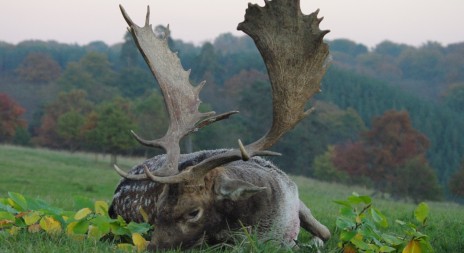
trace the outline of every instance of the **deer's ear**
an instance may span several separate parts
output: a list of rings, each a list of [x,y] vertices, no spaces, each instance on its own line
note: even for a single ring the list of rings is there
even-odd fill
[[[245,181],[236,179],[231,179],[224,175],[220,175],[216,180],[214,188],[216,194],[218,199],[229,199],[233,201],[244,200],[249,198],[255,194],[262,191],[266,189],[266,187],[259,187]]]

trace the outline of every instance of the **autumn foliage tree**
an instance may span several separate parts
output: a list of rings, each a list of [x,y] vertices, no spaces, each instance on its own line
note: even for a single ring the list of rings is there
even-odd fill
[[[428,199],[438,199],[441,195],[441,191],[438,185],[437,177],[425,158],[429,143],[428,139],[421,133],[413,128],[408,113],[404,111],[387,111],[381,116],[374,119],[371,130],[362,133],[360,141],[353,143],[342,145],[338,145],[335,150],[334,165],[339,169],[348,173],[356,184],[365,179],[370,180],[375,188],[382,192],[387,192],[397,197],[409,197],[415,200]]]
[[[74,151],[80,146],[84,145],[84,140],[80,129],[84,124],[84,119],[92,110],[93,106],[91,102],[87,100],[87,92],[80,90],[73,90],[67,93],[61,93],[56,99],[46,106],[41,120],[41,124],[38,130],[38,135],[35,139],[35,142],[40,145],[53,148],[65,148]]]
[[[7,95],[3,93],[0,93],[0,142],[4,142],[9,141],[15,136],[16,132],[19,128],[26,128],[26,122],[21,117],[25,110],[18,104]]]
[[[61,74],[61,68],[59,64],[49,55],[45,53],[35,52],[29,54],[23,61],[19,67],[17,68],[17,72],[21,79],[31,82],[40,83],[45,83],[56,80]]]

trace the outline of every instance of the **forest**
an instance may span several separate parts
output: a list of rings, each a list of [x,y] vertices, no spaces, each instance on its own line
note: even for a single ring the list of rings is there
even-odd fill
[[[316,110],[281,140],[274,150],[284,155],[271,159],[285,171],[295,175],[303,175],[327,181],[362,185],[374,188],[380,193],[416,201],[449,199],[462,202],[464,195],[464,136],[460,133],[464,127],[464,42],[445,46],[430,41],[419,47],[385,41],[371,48],[346,39],[328,41],[333,63],[323,80],[321,92],[312,99],[311,106]],[[111,154],[114,163],[118,155],[151,156],[160,151],[145,149],[132,138],[130,130],[145,138],[155,138],[163,135],[168,121],[159,89],[130,36],[126,34],[121,43],[113,45],[98,41],[85,45],[65,44],[54,41],[24,41],[14,45],[0,41],[0,143],[68,150]],[[230,119],[210,126],[186,138],[183,144],[183,152],[215,148],[233,148],[237,146],[237,138],[248,144],[263,134],[271,122],[271,93],[265,66],[252,40],[248,37],[222,34],[212,42],[196,45],[169,37],[168,41],[172,50],[177,52],[185,69],[191,69],[190,79],[194,85],[206,79],[206,85],[201,94],[203,110],[212,109],[220,113],[231,110],[241,111]],[[154,31],[162,37],[165,32],[165,27],[157,26]]]

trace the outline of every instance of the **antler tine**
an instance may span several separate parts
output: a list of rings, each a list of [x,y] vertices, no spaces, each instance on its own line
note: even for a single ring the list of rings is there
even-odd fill
[[[149,21],[150,11],[148,6],[147,13],[144,27],[140,27],[135,24],[121,5],[120,6],[121,12],[128,25],[135,42],[154,76],[157,79],[161,89],[170,120],[169,126],[166,134],[162,138],[155,140],[145,140],[141,138],[133,132],[134,137],[142,144],[147,146],[161,148],[166,151],[166,161],[161,168],[156,171],[156,175],[163,176],[178,174],[178,162],[180,155],[180,149],[179,142],[185,136],[205,126],[217,121],[228,118],[231,115],[237,113],[236,111],[229,112],[215,116],[215,112],[200,113],[198,109],[201,102],[199,98],[199,94],[202,84],[196,87],[192,86],[189,80],[189,71],[184,70],[177,55],[169,49],[167,41],[167,35],[163,38],[158,38],[154,33]],[[132,179],[140,179],[140,176],[135,177],[126,174],[125,177]]]
[[[323,38],[329,31],[321,31],[318,24],[323,20],[317,18],[318,10],[310,15],[304,15],[301,11],[298,0],[274,0],[265,2],[265,6],[261,7],[255,4],[249,4],[245,16],[245,21],[238,25],[238,30],[242,30],[253,38],[265,62],[271,82],[273,98],[273,123],[268,132],[260,139],[255,142],[244,147],[239,140],[240,150],[232,150],[225,153],[208,158],[190,169],[171,177],[171,182],[180,182],[194,178],[200,178],[210,170],[226,163],[241,159],[246,160],[253,156],[262,155],[279,155],[275,152],[265,151],[279,140],[283,135],[294,127],[298,122],[311,113],[313,109],[305,110],[306,103],[316,93],[320,91],[320,82],[328,67],[329,59],[328,45],[323,42]],[[151,177],[153,180],[157,181],[156,177]]]
[[[129,25],[129,27],[135,24],[125,10],[121,4],[119,6],[122,14],[124,18]],[[147,11],[147,16],[149,15],[149,11]]]

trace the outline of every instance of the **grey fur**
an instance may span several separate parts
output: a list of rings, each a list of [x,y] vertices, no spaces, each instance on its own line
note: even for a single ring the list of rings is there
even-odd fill
[[[224,241],[228,239],[229,232],[245,226],[255,227],[260,239],[276,239],[292,247],[299,231],[300,225],[317,237],[325,241],[331,236],[329,230],[315,219],[308,208],[299,200],[296,184],[282,171],[271,162],[261,157],[254,157],[248,161],[235,161],[223,166],[224,171],[215,176],[216,184],[220,185],[221,177],[241,180],[263,189],[246,199],[234,201],[215,197],[209,208],[214,210],[206,210],[212,218],[210,224],[206,224],[201,238],[194,238],[189,244],[182,240],[181,244],[187,247],[196,243],[200,240],[205,240],[211,243]],[[142,222],[143,218],[140,212],[140,207],[148,214],[149,220],[156,228],[160,229],[164,226],[156,223],[161,213],[160,208],[156,203],[164,206],[171,200],[177,206],[177,195],[166,195],[171,199],[164,200],[160,199],[163,194],[164,186],[158,183],[148,180],[137,181],[122,179],[116,189],[110,209],[110,215],[114,217],[121,215],[127,222],[131,221]],[[209,157],[227,151],[227,149],[201,151],[184,155],[180,157],[179,169],[183,170],[188,166],[194,165]],[[161,167],[166,155],[160,155],[147,160],[144,163],[152,172]],[[130,174],[138,174],[143,173],[142,164],[131,169]],[[154,247],[169,248],[177,245],[172,243],[162,247],[158,244]],[[170,189],[177,187],[176,185],[169,185]]]

